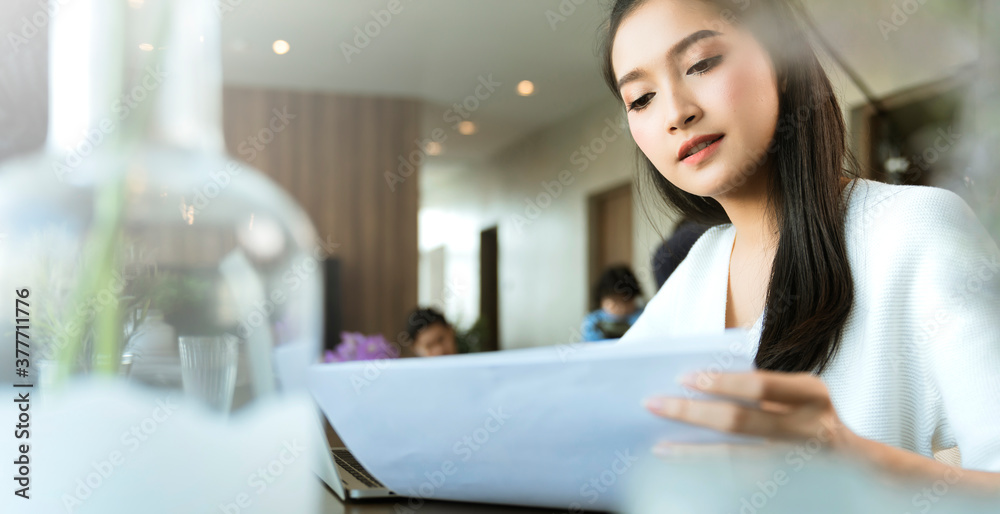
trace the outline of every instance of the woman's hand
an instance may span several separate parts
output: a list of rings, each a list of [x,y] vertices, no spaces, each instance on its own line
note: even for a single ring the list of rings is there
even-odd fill
[[[818,378],[808,373],[789,373],[756,371],[745,373],[697,373],[687,377],[681,382],[688,388],[720,397],[716,399],[698,400],[674,397],[652,397],[645,400],[646,407],[658,416],[731,433],[763,437],[776,442],[816,441],[823,447],[853,456],[901,478],[906,477],[925,481],[958,475],[961,479],[961,487],[979,493],[1000,494],[1000,473],[961,469],[939,462],[934,459],[861,437],[845,426],[840,420],[834,408],[825,384]],[[680,457],[687,453],[730,453],[733,445],[708,445],[693,451],[692,445],[660,444],[653,452]],[[748,406],[726,398],[754,404]],[[753,452],[748,448],[739,451]]]
[[[825,384],[818,378],[808,373],[786,373],[763,371],[745,373],[695,374],[685,377],[682,383],[691,389],[723,398],[699,400],[675,397],[650,397],[645,402],[646,408],[658,416],[731,433],[762,437],[778,441],[790,441],[815,439],[830,449],[841,451],[854,449],[861,438],[841,423],[834,408]],[[724,398],[754,402],[753,406],[744,405]]]

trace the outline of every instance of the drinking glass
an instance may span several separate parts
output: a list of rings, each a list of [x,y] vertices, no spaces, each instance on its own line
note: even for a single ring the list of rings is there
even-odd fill
[[[212,409],[221,413],[228,413],[232,403],[236,379],[238,348],[238,338],[229,334],[221,336],[183,336],[179,338],[181,360],[182,382],[186,394],[199,399]]]

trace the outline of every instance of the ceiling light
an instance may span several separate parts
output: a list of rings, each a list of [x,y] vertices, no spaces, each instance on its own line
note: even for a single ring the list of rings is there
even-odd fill
[[[276,40],[272,46],[274,52],[279,55],[284,55],[290,50],[290,46],[288,42],[284,40]]]
[[[464,135],[471,135],[477,132],[477,127],[475,123],[471,121],[461,121],[458,127],[459,132]]]
[[[442,151],[442,146],[439,142],[431,141],[426,144],[425,150],[428,155],[434,156],[439,155]]]
[[[152,51],[155,47],[151,44],[147,43],[143,43],[139,45],[139,48],[144,51]]]
[[[534,84],[530,81],[524,80],[519,82],[517,86],[517,91],[519,95],[524,96],[529,96],[533,94],[534,90]]]

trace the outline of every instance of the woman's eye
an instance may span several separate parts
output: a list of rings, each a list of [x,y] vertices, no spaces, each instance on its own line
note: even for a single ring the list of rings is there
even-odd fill
[[[712,57],[701,61],[697,63],[688,70],[688,75],[700,75],[705,73],[715,67],[722,58],[720,54],[719,56]]]
[[[647,106],[653,95],[653,93],[648,93],[641,96],[629,104],[629,111],[637,111],[641,110]]]

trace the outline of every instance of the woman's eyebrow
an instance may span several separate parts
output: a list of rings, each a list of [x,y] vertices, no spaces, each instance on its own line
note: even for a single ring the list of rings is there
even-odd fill
[[[721,33],[712,30],[704,29],[695,32],[685,37],[673,45],[667,52],[667,59],[671,60],[695,43],[703,39],[721,35]],[[627,73],[620,78],[617,84],[619,91],[626,84],[632,81],[645,77],[646,73],[641,67],[637,67]]]

